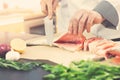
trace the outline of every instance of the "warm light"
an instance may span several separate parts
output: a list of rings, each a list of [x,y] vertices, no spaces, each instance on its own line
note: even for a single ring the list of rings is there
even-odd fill
[[[41,0],[0,0],[0,11],[1,9],[12,8],[18,8],[31,9],[34,11],[36,11],[37,9],[37,11],[40,10],[41,10],[40,1]]]

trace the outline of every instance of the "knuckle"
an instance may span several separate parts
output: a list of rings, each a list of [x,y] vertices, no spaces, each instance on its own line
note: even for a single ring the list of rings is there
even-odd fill
[[[87,24],[88,26],[92,24],[91,22],[87,22],[86,26]]]
[[[84,25],[84,21],[79,21],[79,25]]]

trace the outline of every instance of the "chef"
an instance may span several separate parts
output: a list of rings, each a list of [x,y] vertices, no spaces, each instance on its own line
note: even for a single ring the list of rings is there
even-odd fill
[[[57,15],[58,19],[58,24],[59,30],[60,32],[65,31],[66,31],[71,34],[83,35],[83,32],[88,31],[86,32],[90,32],[98,37],[101,37],[106,39],[110,39],[115,41],[119,41],[120,39],[120,20],[119,22],[120,16],[120,2],[117,0],[60,0],[60,8]],[[120,61],[120,42],[116,43],[112,41],[101,40],[103,41],[97,44],[95,50],[96,48],[96,53],[100,54],[105,55],[108,53],[114,54],[118,56]],[[47,14],[50,19],[52,19],[52,15],[53,16],[59,1],[57,0],[41,0],[41,3],[42,11]]]
[[[116,0],[61,0],[61,5],[58,16],[58,26],[61,26],[60,31],[64,31],[66,30],[70,33],[77,34],[81,35],[85,30],[88,32],[90,32],[97,36],[102,37],[107,39],[111,39],[118,40],[116,39],[120,38],[120,25],[119,20],[120,2]],[[41,3],[42,11],[48,14],[49,18],[51,19],[58,4],[58,0],[41,0]]]

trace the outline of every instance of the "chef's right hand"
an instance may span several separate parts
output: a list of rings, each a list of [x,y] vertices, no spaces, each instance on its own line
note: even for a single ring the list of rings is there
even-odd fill
[[[58,0],[41,0],[41,8],[43,13],[48,14],[46,15],[50,18],[48,19],[52,19],[54,12],[55,11],[58,4]]]

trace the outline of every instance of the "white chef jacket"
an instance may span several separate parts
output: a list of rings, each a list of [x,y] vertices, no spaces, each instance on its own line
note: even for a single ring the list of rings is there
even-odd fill
[[[106,23],[111,24],[113,25],[106,25],[100,24],[94,25],[91,29],[91,33],[92,33],[97,36],[100,37],[102,37],[108,39],[120,38],[120,25],[119,21],[120,17],[119,19],[120,15],[119,17],[120,6],[119,4],[120,2],[117,0],[62,0],[61,2],[61,6],[59,11],[58,12],[58,26],[57,24],[59,32],[67,31],[69,23],[69,21],[71,17],[77,10],[84,9],[89,9],[93,10],[92,9],[98,12],[106,19],[107,19],[108,22]]]

